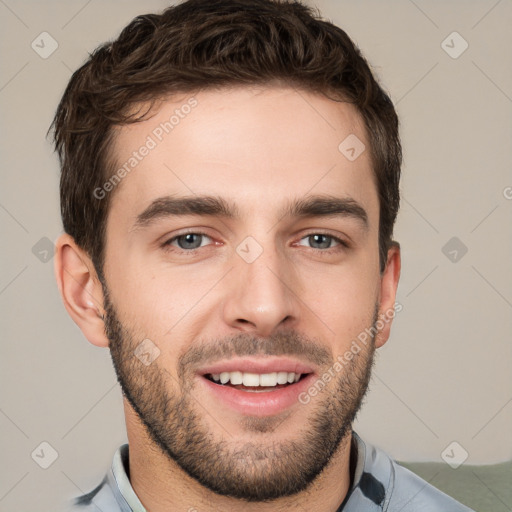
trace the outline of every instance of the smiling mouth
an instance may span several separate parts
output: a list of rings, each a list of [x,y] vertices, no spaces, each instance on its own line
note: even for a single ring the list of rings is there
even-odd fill
[[[224,372],[217,374],[208,373],[202,376],[217,385],[229,387],[248,392],[254,392],[258,393],[265,392],[270,392],[291,386],[307,377],[310,373],[280,372],[274,372],[261,374],[255,373],[236,371]]]

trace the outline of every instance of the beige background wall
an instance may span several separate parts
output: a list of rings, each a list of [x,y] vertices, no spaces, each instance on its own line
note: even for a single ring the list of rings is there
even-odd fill
[[[342,26],[357,41],[395,102],[401,118],[405,158],[402,207],[395,236],[402,243],[403,269],[398,298],[404,309],[397,315],[391,340],[381,349],[367,401],[355,427],[358,432],[401,460],[440,460],[449,444],[458,458],[468,453],[466,464],[491,463],[511,459],[512,405],[512,171],[512,4],[509,0],[447,1],[353,1],[315,0],[322,13]],[[1,0],[0,5],[0,39],[2,59],[0,79],[1,150],[0,221],[2,240],[0,275],[0,309],[2,317],[0,384],[0,426],[1,436],[0,511],[58,510],[61,499],[90,490],[99,483],[117,446],[126,440],[121,397],[107,351],[92,347],[63,310],[54,280],[51,254],[45,252],[61,232],[58,199],[58,164],[44,135],[70,74],[99,43],[114,36],[135,15],[164,8],[168,1],[57,1]],[[47,31],[59,46],[46,60],[32,49],[31,41],[39,42],[39,53],[52,49],[47,35],[43,49],[38,35]],[[46,470],[39,465],[51,462],[51,449],[41,442],[48,442],[59,456]]]

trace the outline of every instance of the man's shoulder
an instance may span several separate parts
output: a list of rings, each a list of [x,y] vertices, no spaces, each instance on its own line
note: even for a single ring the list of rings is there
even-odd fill
[[[114,454],[111,465],[103,479],[92,491],[72,499],[68,501],[67,512],[98,512],[98,510],[106,512],[120,512],[143,511],[144,507],[139,500],[132,487],[129,478],[129,445],[126,443],[117,448]]]
[[[101,483],[91,491],[87,493],[69,500],[66,512],[96,512],[99,510],[113,512],[120,512],[122,511],[108,482],[107,476],[105,476]]]
[[[357,488],[353,490],[353,494],[359,495],[359,500],[353,501],[359,507],[368,502],[368,510],[372,510],[369,502],[371,501],[376,510],[386,510],[386,512],[424,512],[438,510],[445,512],[473,512],[469,508],[442,492],[414,473],[395,461],[381,449],[363,441],[356,434],[355,436],[358,441],[358,448],[364,452],[359,455],[360,460],[364,458],[364,465],[359,471],[359,476]]]

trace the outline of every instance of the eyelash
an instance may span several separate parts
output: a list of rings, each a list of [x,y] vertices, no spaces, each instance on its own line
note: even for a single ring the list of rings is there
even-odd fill
[[[181,237],[191,234],[203,236],[208,238],[212,238],[208,234],[201,231],[191,231],[189,232],[181,233],[171,238],[162,244],[162,248],[167,251],[177,251],[182,253],[186,253],[190,255],[195,255],[197,251],[203,248],[202,246],[194,249],[183,249],[170,245],[175,241]],[[309,248],[321,254],[332,254],[332,252],[336,252],[347,249],[350,247],[348,243],[341,239],[328,233],[314,231],[303,236],[299,241],[314,235],[320,235],[325,236],[338,243],[340,245],[324,249]]]

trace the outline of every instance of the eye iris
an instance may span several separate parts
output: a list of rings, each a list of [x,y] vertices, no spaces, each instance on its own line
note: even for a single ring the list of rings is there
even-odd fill
[[[321,234],[310,235],[310,241],[313,245],[317,243],[322,247],[319,248],[329,248],[331,240],[329,236]]]
[[[201,246],[201,241],[202,235],[197,234],[193,233],[189,233],[178,237],[177,241],[180,248],[185,249],[193,249],[197,248]],[[194,236],[196,238],[194,241]]]

